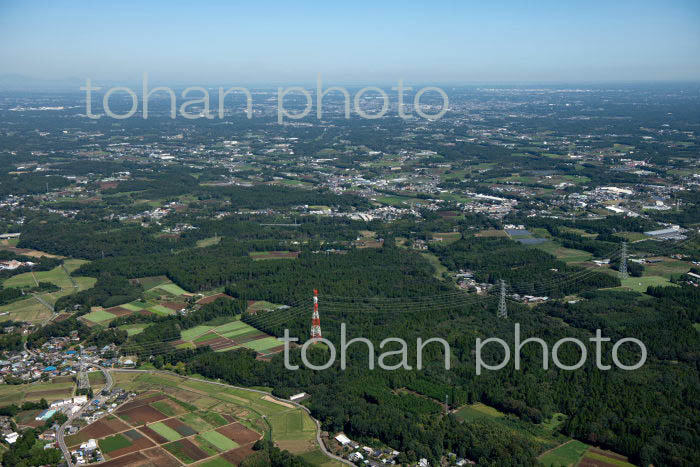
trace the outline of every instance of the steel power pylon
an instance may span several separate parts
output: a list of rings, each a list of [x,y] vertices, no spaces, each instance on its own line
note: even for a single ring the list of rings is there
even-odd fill
[[[504,280],[500,280],[500,298],[498,308],[497,316],[500,318],[507,318],[506,292],[506,288]]]
[[[621,253],[619,269],[619,274],[621,279],[625,279],[628,278],[627,259],[627,242],[622,242]]]

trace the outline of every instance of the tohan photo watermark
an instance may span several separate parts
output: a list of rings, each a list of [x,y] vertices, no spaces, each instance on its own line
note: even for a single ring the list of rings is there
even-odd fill
[[[354,344],[365,344],[368,349],[368,369],[373,370],[376,366],[384,370],[396,370],[401,369],[410,370],[414,368],[409,362],[409,347],[405,340],[398,338],[385,338],[379,345],[380,350],[393,343],[399,344],[400,349],[383,352],[376,357],[374,344],[368,339],[360,337],[347,340],[347,331],[345,322],[340,325],[340,370],[347,369],[347,349]],[[485,339],[477,338],[475,350],[476,362],[476,374],[481,376],[482,370],[496,371],[502,369],[511,361],[511,349],[505,340],[495,337]],[[580,369],[587,362],[587,348],[582,340],[572,337],[566,337],[556,341],[551,348],[551,359],[554,366],[562,370],[569,371]],[[313,370],[325,370],[334,365],[337,357],[336,347],[330,340],[320,337],[307,340],[300,348],[301,360],[306,368]],[[643,342],[635,338],[627,337],[614,342],[611,352],[612,361],[618,369],[629,371],[641,368],[647,360],[647,349]],[[521,349],[528,344],[536,344],[542,347],[542,369],[549,369],[550,352],[548,344],[543,340],[534,336],[521,341],[519,322],[514,324],[514,364],[516,371],[521,369]],[[451,366],[450,355],[450,345],[445,339],[435,337],[424,340],[419,337],[416,341],[416,350],[415,369],[421,370],[423,366],[423,350],[429,345],[441,345],[444,356],[444,369],[449,370]],[[597,369],[603,371],[611,370],[612,366],[603,363],[602,343],[611,341],[611,338],[602,336],[602,331],[598,328],[594,337],[589,338],[590,342],[595,343],[595,361]],[[330,352],[327,363],[317,365],[309,361],[307,354],[310,346],[316,343],[325,344]],[[618,355],[620,347],[627,342],[636,345],[640,350],[639,360],[633,365],[626,365],[621,362]],[[560,361],[558,353],[561,346],[568,343],[577,346],[580,350],[580,359],[573,365],[566,365]],[[482,352],[485,346],[493,343],[502,347],[504,354],[501,363],[491,365],[483,361]],[[284,365],[287,370],[297,370],[301,367],[290,362],[290,343],[298,342],[300,338],[290,337],[289,329],[284,329],[284,336],[277,339],[284,343]],[[386,364],[385,359],[399,357],[400,363]]]
[[[155,93],[164,93],[170,100],[170,118],[175,119],[178,115],[184,119],[215,118],[223,119],[225,115],[225,101],[227,96],[241,94],[245,96],[246,103],[245,110],[248,119],[253,118],[253,96],[249,89],[239,86],[230,87],[226,89],[222,86],[217,89],[217,111],[212,113],[209,89],[201,86],[191,86],[182,90],[180,97],[186,100],[178,106],[177,94],[172,88],[165,86],[150,87],[148,73],[142,75],[141,92],[141,99],[134,90],[125,86],[117,86],[107,89],[102,96],[102,106],[103,114],[94,113],[93,104],[93,92],[102,90],[102,87],[94,86],[88,77],[80,90],[86,92],[86,116],[91,119],[98,119],[104,116],[116,119],[127,119],[137,114],[141,100],[141,115],[146,120],[149,116],[149,102]],[[389,112],[390,102],[389,94],[382,88],[375,86],[367,86],[358,90],[351,99],[351,93],[343,86],[334,86],[324,89],[320,74],[316,82],[315,116],[320,120],[323,115],[323,100],[329,93],[340,93],[343,98],[343,115],[348,120],[353,112],[362,119],[378,119],[386,116]],[[447,93],[439,87],[428,86],[418,89],[413,97],[413,112],[407,112],[405,108],[405,92],[414,90],[401,80],[391,90],[396,92],[396,115],[403,119],[422,118],[428,120],[436,120],[445,115],[449,107],[449,99]],[[281,125],[285,120],[298,120],[308,117],[314,109],[314,99],[309,89],[299,86],[277,88],[277,120]],[[115,113],[110,106],[110,100],[114,94],[125,94],[131,99],[131,108],[124,113]],[[442,102],[438,107],[435,113],[427,113],[421,101],[426,92],[439,96]],[[303,97],[305,102],[303,109],[292,111],[285,107],[285,98],[294,96]],[[371,111],[362,107],[363,98],[371,98],[381,100],[381,109]],[[198,110],[194,113],[191,109],[196,106]]]

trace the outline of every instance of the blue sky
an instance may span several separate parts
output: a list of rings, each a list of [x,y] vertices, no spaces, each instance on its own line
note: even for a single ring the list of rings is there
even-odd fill
[[[210,1],[32,1],[0,0],[0,73],[15,73],[37,78],[60,79],[71,77],[116,81],[137,81],[145,71],[155,80],[199,84],[231,82],[244,83],[312,82],[320,72],[328,83],[392,83],[400,78],[415,82],[456,83],[483,82],[566,82],[700,80],[700,4],[697,0],[635,1],[454,1],[356,1],[350,2]]]

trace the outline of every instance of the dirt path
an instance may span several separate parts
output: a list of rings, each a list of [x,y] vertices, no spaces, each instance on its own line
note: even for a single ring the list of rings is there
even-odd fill
[[[572,438],[564,443],[548,450],[544,452],[538,456],[538,459],[547,454],[557,449],[570,443],[574,441]]]

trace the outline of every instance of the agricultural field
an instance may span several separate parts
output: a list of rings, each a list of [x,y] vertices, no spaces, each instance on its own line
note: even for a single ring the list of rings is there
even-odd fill
[[[253,260],[263,260],[286,259],[296,259],[300,253],[298,252],[282,251],[270,251],[266,252],[250,252],[249,255]]]
[[[236,465],[252,452],[250,448],[254,442],[264,436],[271,437],[279,447],[305,457],[315,465],[338,465],[319,451],[316,441],[316,424],[305,411],[286,403],[280,403],[266,395],[242,389],[217,385],[204,381],[192,380],[169,374],[113,372],[116,386],[143,394],[118,408],[112,418],[126,426],[121,433],[106,429],[102,418],[68,439],[70,445],[79,444],[86,433],[100,434],[100,446],[106,443],[108,448],[107,459],[115,459],[115,452],[125,456],[133,452],[127,433],[133,431],[154,441],[184,464],[220,466]]]
[[[644,276],[661,276],[667,278],[687,273],[693,265],[689,262],[666,257],[661,257],[657,258],[648,258],[646,259],[658,260],[662,260],[662,262],[644,264]]]
[[[181,439],[182,437],[178,432],[166,425],[162,422],[158,422],[147,426],[152,430],[159,434],[169,441],[175,441]]]
[[[219,319],[185,330],[181,332],[181,341],[177,343],[179,348],[192,348],[209,346],[216,351],[225,351],[237,348],[248,348],[265,355],[282,350],[281,343],[277,339],[266,334],[241,321],[239,316],[223,320]]]
[[[146,298],[156,301],[169,300],[176,300],[183,297],[192,295],[191,294],[172,282],[166,276],[153,276],[136,279],[136,280],[143,288],[145,292],[144,294]]]
[[[97,324],[105,326],[118,317],[126,316],[133,313],[152,314],[160,316],[166,316],[175,314],[177,310],[185,307],[185,303],[167,299],[160,300],[161,293],[156,294],[151,294],[150,297],[143,300],[137,300],[120,305],[105,309],[95,306],[91,312],[81,317],[84,320],[89,324]],[[179,287],[172,283],[168,283],[163,285],[159,285],[149,290],[146,294],[147,298],[150,292],[156,290],[161,291],[169,297],[178,297],[183,294],[178,295],[165,292],[163,288],[175,292]],[[146,326],[134,326],[126,329],[132,335],[140,333]]]
[[[588,449],[588,445],[576,440],[571,440],[552,450],[547,452],[539,457],[539,461],[546,467],[558,467],[562,466],[566,467],[576,465],[583,455]]]
[[[65,381],[54,379],[53,381],[47,382],[37,382],[29,384],[13,385],[0,385],[0,406],[12,404],[20,404],[26,401],[30,401],[34,402],[39,401],[43,398],[50,402],[57,399],[61,399],[69,397],[73,395],[75,384],[71,381]]]
[[[165,276],[151,276],[147,277],[142,277],[135,280],[141,285],[144,290],[148,290],[161,285],[166,284],[172,282]]]
[[[608,451],[605,451],[594,447],[590,447],[581,460],[578,465],[581,467],[613,466],[626,467],[633,467],[633,464],[629,463],[626,457],[619,454]]]
[[[90,322],[98,324],[103,323],[105,324],[110,321],[116,318],[116,315],[108,312],[100,308],[98,308],[83,316],[82,315],[82,319],[90,321]]]
[[[507,235],[505,231],[492,229],[493,230],[483,230],[475,234],[476,237],[482,237],[486,238],[497,237],[507,237]]]
[[[634,465],[629,463],[627,458],[623,456],[609,451],[605,451],[588,445],[576,440],[571,440],[554,449],[547,451],[539,457],[539,461],[546,467],[567,467],[571,466],[582,467],[614,466],[625,467],[631,467]]]

